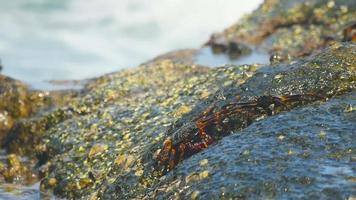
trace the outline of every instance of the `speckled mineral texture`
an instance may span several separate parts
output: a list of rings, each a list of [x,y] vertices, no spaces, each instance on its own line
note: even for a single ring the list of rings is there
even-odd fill
[[[3,140],[18,119],[29,117],[32,113],[36,112],[39,108],[45,105],[45,97],[46,95],[42,93],[32,92],[28,90],[27,86],[19,81],[13,79],[0,74],[0,144],[3,143]]]
[[[114,181],[118,174],[129,173],[138,178],[143,174],[142,154],[153,144],[159,146],[166,129],[178,118],[184,114],[191,111],[194,105],[206,99],[224,85],[239,84],[252,75],[257,66],[238,66],[227,68],[216,69],[211,72],[206,68],[174,64],[170,61],[164,61],[154,66],[143,66],[102,77],[89,83],[86,87],[88,91],[87,94],[73,101],[65,107],[43,115],[19,123],[13,131],[12,137],[8,140],[7,149],[12,152],[36,155],[45,160],[51,158],[47,165],[51,172],[44,182],[45,186],[53,187],[56,193],[69,197],[77,197],[91,194],[102,184]]]
[[[325,103],[317,103],[256,122],[242,131],[238,132],[226,137],[213,146],[183,162],[171,173],[167,174],[146,198],[153,199],[173,199],[177,198],[186,199],[286,199],[347,199],[356,195],[356,164],[355,130],[356,114],[355,110],[356,102],[356,92],[354,91],[348,94],[334,98]]]
[[[233,46],[244,44],[250,45],[273,54],[277,54],[282,57],[297,57],[303,55],[308,55],[317,49],[323,48],[334,41],[339,41],[344,40],[343,32],[351,23],[355,23],[356,17],[356,1],[342,0],[266,0],[258,9],[221,33],[215,34],[207,44],[213,47],[213,49],[223,46],[227,48],[233,44]]]
[[[17,124],[6,144],[7,150],[20,154],[37,155],[44,178],[41,185],[42,190],[53,189],[56,195],[69,198],[116,199],[152,197],[156,195],[162,198],[183,195],[183,191],[191,197],[219,197],[223,193],[229,196],[242,197],[298,195],[309,198],[321,190],[323,195],[329,196],[333,192],[344,197],[349,195],[355,179],[351,165],[354,160],[351,136],[354,125],[354,105],[350,91],[354,91],[355,81],[356,45],[349,43],[339,43],[317,54],[289,65],[285,64],[269,66],[248,65],[211,68],[180,64],[165,60],[149,66],[145,65],[107,75],[89,82],[86,87],[86,92],[70,101],[63,107],[22,121]],[[246,100],[253,96],[266,95],[302,94],[305,93],[318,93],[333,98],[325,103],[317,102],[314,106],[310,106],[262,120],[242,132],[238,131],[204,151],[180,163],[177,168],[165,175],[153,169],[156,163],[153,155],[160,148],[164,139],[183,124],[189,121],[214,102],[223,103],[236,100],[236,95]],[[327,179],[332,171],[331,180],[341,181],[342,188],[336,187],[336,183]],[[321,168],[313,169],[299,165],[317,166]],[[307,184],[312,186],[302,193]],[[348,93],[343,97],[331,97]],[[325,137],[317,141],[316,137]],[[165,195],[161,191],[169,191]],[[314,124],[309,130],[309,124]],[[306,124],[304,128],[299,127]]]
[[[19,136],[15,133],[18,131],[19,124],[23,121],[29,122],[28,117],[34,117],[38,114],[46,111],[51,113],[51,109],[56,105],[63,105],[65,101],[76,95],[69,91],[65,93],[57,92],[52,93],[40,91],[34,91],[29,89],[28,86],[21,82],[5,76],[0,75],[0,143],[1,147],[13,138]],[[38,182],[36,173],[32,169],[38,160],[25,158],[14,154],[9,154],[1,150],[0,153],[0,184],[6,183],[24,184],[22,185],[33,184],[36,180]],[[32,143],[32,135],[28,132],[40,130],[38,129],[30,129],[33,127],[29,126],[22,129],[22,134],[25,136],[21,139],[27,138],[26,143]],[[12,148],[21,150],[18,146],[13,145]],[[33,153],[30,157],[34,158]],[[17,144],[22,147],[23,144]]]
[[[10,154],[6,156],[1,155],[0,162],[0,184],[9,183],[26,185],[31,184],[38,181],[36,173],[30,168],[33,167],[35,163],[30,160],[22,158],[14,154]]]
[[[252,75],[257,66],[238,66],[216,69],[209,71],[205,68],[175,64],[169,61],[165,61],[155,66],[142,66],[136,69],[124,71],[102,79],[92,84],[101,86],[91,92],[79,105],[86,105],[87,113],[72,118],[50,129],[51,134],[46,134],[48,142],[46,146],[49,152],[57,152],[52,154],[60,154],[50,160],[53,169],[44,184],[51,186],[49,180],[58,180],[54,188],[55,193],[71,197],[81,197],[85,195],[96,195],[92,191],[97,191],[115,181],[117,177],[124,176],[129,178],[127,192],[131,195],[139,191],[143,192],[156,178],[146,177],[151,175],[152,159],[143,159],[147,155],[152,158],[151,146],[159,147],[167,128],[183,115],[190,112],[198,104],[211,96],[220,88],[227,85],[239,85]],[[97,105],[91,103],[97,98]]]
[[[280,152],[274,151],[265,151],[262,147],[249,161],[262,162],[261,166],[250,170],[260,172],[255,177],[253,173],[247,175],[246,180],[252,186],[243,188],[244,182],[239,183],[238,172],[239,168],[233,161],[235,157],[243,156],[244,152],[240,150],[246,148],[233,141],[227,142],[227,147],[218,142],[213,148],[221,153],[216,156],[204,151],[183,162],[165,176],[152,171],[152,161],[143,155],[143,171],[129,172],[120,174],[113,183],[107,186],[102,185],[98,195],[103,199],[112,198],[140,198],[145,197],[149,198],[160,197],[164,198],[184,196],[184,193],[194,198],[201,194],[205,197],[218,198],[222,193],[212,188],[223,188],[223,192],[233,197],[249,197],[254,198],[265,194],[260,190],[271,190],[275,197],[283,197],[283,193],[276,193],[285,189],[279,185],[280,177],[271,174],[263,168],[265,156],[269,158],[271,163],[276,154],[276,162],[271,167],[282,165],[292,168],[297,165],[296,160],[288,166],[288,157],[285,157],[286,163],[279,161],[279,156],[287,154],[301,154],[304,140],[299,141],[296,133],[292,133],[286,130],[298,130],[301,124],[297,122],[305,117],[315,120],[306,120],[306,122],[320,124],[320,127],[334,127],[329,122],[333,117],[319,115],[311,112],[307,112],[294,119],[284,121],[286,127],[284,132],[279,132],[283,125],[277,124],[269,127],[265,126],[264,131],[268,133],[279,133],[281,138],[291,133],[293,140],[284,147],[280,147]],[[331,47],[323,52],[290,65],[267,66],[258,69],[252,77],[240,84],[229,84],[222,87],[213,95],[206,100],[197,104],[193,109],[181,118],[177,118],[174,126],[165,133],[168,135],[185,122],[189,121],[201,111],[203,107],[215,101],[220,102],[230,102],[238,95],[243,99],[256,95],[271,95],[317,93],[317,94],[331,97],[352,91],[354,91],[356,74],[356,46],[352,44],[339,44]],[[352,164],[354,157],[351,156],[354,150],[348,149],[355,144],[351,139],[354,127],[354,118],[351,113],[346,116],[345,122],[338,122],[347,128],[340,128],[338,134],[344,130],[346,135],[349,139],[345,145],[343,139],[340,145],[335,145],[340,141],[336,140],[331,142],[330,152],[345,152],[345,154],[337,153],[338,159],[330,159],[330,165],[338,166],[339,159],[349,160],[350,162],[341,166]],[[309,197],[310,194],[319,192],[319,184],[312,188],[303,196],[298,181],[308,181],[311,173],[305,168],[300,168],[301,172],[295,173],[290,177],[286,176],[285,182],[291,188],[297,188],[295,195],[301,195],[301,197]],[[331,195],[327,191],[336,191],[342,196],[350,196],[352,191],[354,176],[351,175],[346,183],[347,187],[339,189],[337,184],[324,183],[325,195]],[[315,143],[310,139],[306,144],[310,153],[314,150],[316,155],[319,151],[319,143]],[[350,113],[354,112],[354,104],[340,103],[344,112]],[[227,182],[223,175],[228,176],[237,173],[235,182]],[[250,136],[247,141],[241,141],[242,144],[250,145],[248,151],[252,151],[253,143]],[[314,156],[304,162],[312,165],[319,156]],[[215,180],[207,179],[213,171],[219,174]],[[259,131],[254,134],[257,141],[263,141],[263,137],[259,138]],[[204,87],[206,83],[196,85],[196,89]],[[220,76],[212,75],[210,82]],[[275,117],[283,121],[283,114]],[[125,159],[120,159],[120,164],[125,165]],[[194,190],[189,189],[193,185],[200,189]],[[222,67],[217,70],[229,69],[232,67]],[[230,153],[236,156],[230,161]],[[268,117],[265,123],[271,124]],[[347,175],[352,174],[349,167]],[[320,175],[315,175],[312,179],[316,179]],[[216,69],[212,69],[210,73],[214,73]],[[228,161],[234,163],[231,167]],[[242,134],[235,131],[235,135]],[[226,155],[219,159],[219,155]],[[266,194],[267,198],[273,194]],[[316,105],[323,104],[319,101]],[[328,132],[328,128],[322,130]],[[315,130],[311,129],[311,135]],[[224,164],[224,170],[220,170]],[[208,166],[204,168],[199,165]],[[241,183],[241,188],[237,187]]]

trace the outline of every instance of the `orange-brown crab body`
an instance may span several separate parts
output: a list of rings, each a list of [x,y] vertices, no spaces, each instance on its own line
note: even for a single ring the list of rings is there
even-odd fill
[[[157,156],[158,164],[166,170],[172,170],[179,162],[204,149],[216,141],[232,132],[246,127],[258,118],[271,115],[285,110],[303,102],[311,102],[322,98],[312,94],[306,94],[304,95],[293,95],[276,97],[272,96],[263,96],[257,97],[253,100],[248,102],[242,102],[230,103],[223,106],[217,111],[213,112],[211,108],[201,114],[193,120],[185,124],[177,130],[169,137],[164,141],[163,146]]]
[[[343,41],[351,41],[356,43],[356,22],[354,22],[350,24],[344,29],[343,33],[343,37],[344,35]]]

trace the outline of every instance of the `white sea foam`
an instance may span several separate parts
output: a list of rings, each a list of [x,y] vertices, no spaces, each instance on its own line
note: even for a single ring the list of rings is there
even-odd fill
[[[155,56],[171,50],[183,48],[197,48],[208,39],[211,33],[219,31],[236,22],[243,14],[253,11],[262,0],[161,0],[64,0],[60,1],[46,0],[0,0],[0,57],[4,66],[4,73],[13,77],[30,82],[42,80],[63,79],[81,79],[96,76],[123,68],[137,65]]]

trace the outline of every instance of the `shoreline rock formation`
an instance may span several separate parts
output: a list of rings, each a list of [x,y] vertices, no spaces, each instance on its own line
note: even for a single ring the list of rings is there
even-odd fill
[[[355,181],[354,165],[355,159],[354,125],[355,119],[356,44],[350,38],[343,42],[346,29],[351,35],[350,26],[355,18],[356,3],[342,0],[334,1],[316,0],[310,1],[268,0],[255,11],[237,24],[214,36],[208,43],[213,48],[220,48],[222,53],[234,53],[238,60],[238,55],[249,53],[249,49],[258,48],[272,55],[270,65],[229,65],[211,68],[194,64],[194,57],[200,52],[196,50],[179,51],[160,56],[138,67],[124,70],[87,81],[84,89],[78,92],[52,92],[30,91],[24,84],[0,75],[0,113],[8,113],[0,122],[2,147],[9,153],[8,162],[0,162],[0,175],[2,183],[13,178],[10,172],[14,167],[21,169],[17,156],[26,156],[30,158],[32,167],[38,172],[42,191],[52,191],[56,195],[70,199],[112,199],[229,198],[251,199],[258,198],[322,198],[345,199],[356,196],[354,189]],[[155,153],[161,148],[164,140],[209,107],[218,108],[231,102],[247,101],[256,96],[270,95],[274,96],[300,94],[312,93],[327,97],[327,101],[318,101],[279,114],[258,119],[245,129],[238,129],[209,147],[178,164],[173,170],[165,174],[156,169]],[[17,170],[24,172],[23,177],[27,176],[29,170]]]

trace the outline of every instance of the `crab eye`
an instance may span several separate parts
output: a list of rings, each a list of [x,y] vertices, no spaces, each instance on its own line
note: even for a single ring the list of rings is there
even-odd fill
[[[275,104],[271,104],[267,107],[271,110],[273,110],[275,108]]]

